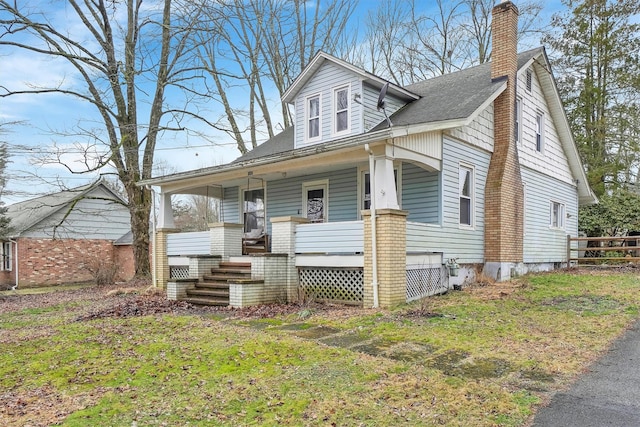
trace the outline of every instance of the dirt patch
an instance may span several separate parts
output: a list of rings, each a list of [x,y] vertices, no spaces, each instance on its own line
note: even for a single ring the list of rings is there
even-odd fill
[[[86,314],[77,317],[75,321],[81,321],[92,320],[102,318],[123,318],[159,314],[173,313],[182,310],[186,310],[192,306],[185,302],[168,300],[162,296],[154,295],[142,295],[132,298],[126,298],[122,301],[113,305],[95,310],[94,308]]]
[[[65,395],[48,386],[29,390],[11,391],[0,394],[0,425],[9,427],[20,426],[42,427],[61,423],[69,414],[93,405],[103,396],[104,390],[97,389],[90,392],[72,396]]]
[[[510,296],[515,292],[525,287],[525,283],[518,280],[511,280],[511,281],[488,283],[485,282],[471,285],[463,289],[464,292],[468,293],[481,300],[491,300],[504,299]]]

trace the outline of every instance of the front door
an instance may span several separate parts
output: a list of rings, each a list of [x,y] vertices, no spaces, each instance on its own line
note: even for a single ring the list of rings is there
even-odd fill
[[[264,198],[264,188],[244,191],[243,205],[244,227],[244,232],[247,233],[262,234],[265,230],[265,221]]]
[[[305,183],[303,187],[303,195],[304,199],[303,204],[305,207],[305,215],[311,223],[327,222],[327,188],[328,186],[326,182],[321,182],[319,183]]]

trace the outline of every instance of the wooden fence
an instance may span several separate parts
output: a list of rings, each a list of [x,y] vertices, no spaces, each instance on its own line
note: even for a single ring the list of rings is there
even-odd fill
[[[632,262],[636,263],[640,261],[640,236],[612,237],[574,237],[568,236],[567,245],[567,260],[575,265],[584,264],[620,264]]]

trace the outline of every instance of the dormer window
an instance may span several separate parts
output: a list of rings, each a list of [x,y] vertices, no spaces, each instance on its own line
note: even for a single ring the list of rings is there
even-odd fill
[[[348,132],[350,128],[350,122],[349,115],[350,117],[349,94],[349,86],[344,86],[334,90],[334,107],[335,111],[334,122],[334,128],[333,130],[334,134],[338,134]]]
[[[320,98],[320,94],[316,94],[307,98],[306,106],[307,112],[307,124],[306,137],[307,141],[314,141],[320,139],[320,106],[321,102]]]

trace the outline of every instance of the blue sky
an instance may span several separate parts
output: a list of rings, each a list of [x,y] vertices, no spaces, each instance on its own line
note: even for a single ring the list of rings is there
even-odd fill
[[[0,98],[0,122],[20,121],[24,124],[11,127],[1,138],[9,143],[10,163],[6,170],[9,181],[7,189],[17,194],[3,196],[2,201],[7,205],[39,194],[57,191],[57,187],[43,185],[41,181],[22,178],[33,172],[52,182],[61,181],[69,187],[82,185],[95,179],[97,175],[73,175],[60,165],[34,166],[31,157],[55,145],[68,151],[65,160],[79,170],[81,157],[77,146],[86,146],[86,141],[77,137],[68,138],[56,135],[56,131],[73,128],[79,117],[85,118],[84,127],[100,126],[99,119],[93,118],[95,111],[89,104],[58,94],[43,94]],[[239,156],[234,141],[223,135],[219,135],[215,146],[192,132],[162,134],[156,154],[156,165],[167,165],[164,172],[176,172],[225,163]],[[22,51],[1,49],[0,54],[0,85],[14,89],[24,88],[27,84],[48,85],[59,83],[66,84],[73,81],[73,72],[65,62],[44,59],[32,53]],[[72,14],[55,4],[51,4],[48,16],[56,22],[65,22],[72,33],[81,29],[81,25],[73,21]],[[359,3],[357,14],[360,19],[372,8],[378,7],[379,0],[363,0]],[[548,22],[552,13],[561,6],[558,0],[546,3],[540,20]],[[362,18],[358,28],[363,32]],[[279,101],[274,98],[274,109]],[[213,104],[211,114],[216,114]]]

